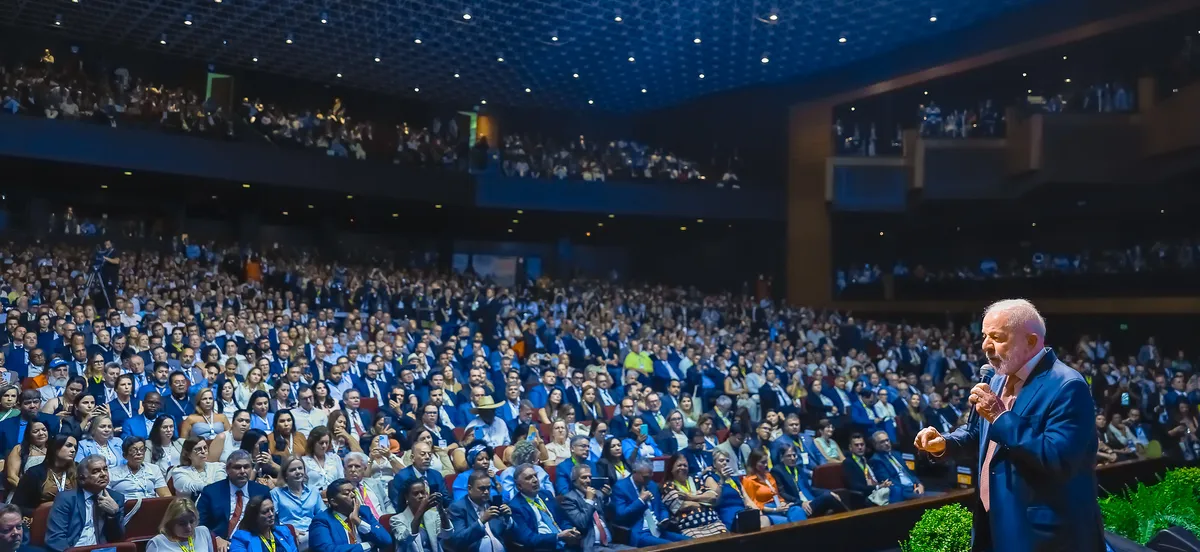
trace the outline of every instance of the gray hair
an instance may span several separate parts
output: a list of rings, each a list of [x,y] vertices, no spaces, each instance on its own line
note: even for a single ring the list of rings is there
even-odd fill
[[[226,466],[230,466],[236,462],[243,460],[250,462],[252,462],[252,457],[250,453],[242,449],[239,449],[232,451],[225,462]]]
[[[366,454],[359,452],[350,452],[344,457],[343,462],[343,467],[349,462],[353,460],[358,460],[362,462],[364,466],[369,466],[371,463],[369,458]]]
[[[589,437],[581,435],[576,435],[569,440],[569,447],[573,448],[577,443],[590,441]]]
[[[109,362],[104,365],[104,369],[105,373],[112,368],[117,368],[118,372],[122,371],[122,365],[117,362]]]
[[[574,466],[571,472],[570,476],[572,482],[576,481],[582,476],[584,472],[591,472],[591,467],[585,463],[581,463]]]
[[[522,440],[513,447],[511,459],[513,464],[531,464],[537,459],[539,452],[536,445],[532,441]]]
[[[14,514],[19,517],[23,517],[21,511],[19,507],[13,504],[8,503],[0,504],[0,518],[6,515]]]
[[[721,395],[715,401],[716,405],[726,409],[730,408],[732,405],[732,400],[726,395]]]
[[[653,467],[652,463],[648,460],[644,458],[638,457],[631,464],[630,469],[635,472],[644,469],[648,469],[652,471]]]
[[[536,410],[536,409],[533,404],[529,399],[524,399],[520,401],[520,407],[524,408],[525,407]]]
[[[521,477],[526,471],[535,469],[533,463],[520,463],[514,470],[513,475],[515,484],[519,481]]]
[[[84,458],[83,461],[77,464],[77,475],[79,479],[85,478],[90,465],[91,465],[97,462],[107,465],[107,460],[102,456],[98,454],[93,454]]]
[[[1045,320],[1032,303],[1025,299],[1007,299],[995,302],[988,306],[984,313],[985,320],[989,315],[1002,313],[1008,315],[1006,328],[1020,328],[1036,335],[1040,338],[1044,338],[1046,333]]]

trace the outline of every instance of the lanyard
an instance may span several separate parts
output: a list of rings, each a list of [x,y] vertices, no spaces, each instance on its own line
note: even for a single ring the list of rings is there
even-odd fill
[[[194,537],[189,537],[186,544],[182,543],[183,542],[178,543],[180,548],[181,552],[195,552]]]
[[[620,479],[626,477],[627,470],[623,464],[619,464],[614,467]]]
[[[854,457],[857,464],[861,467],[863,472],[865,476],[870,476],[868,466],[862,461],[861,457],[855,455]]]
[[[798,485],[799,477],[799,472],[794,468],[796,467],[791,467],[785,466],[785,470],[791,475],[793,479]]]
[[[128,403],[123,403],[119,400],[115,401],[118,405],[126,414],[127,418],[131,418],[133,415],[131,402],[127,404]]]
[[[263,542],[264,546],[268,552],[275,552],[276,548],[276,541],[273,535],[269,541],[266,537],[259,536],[260,540]]]
[[[333,517],[338,520],[342,527],[346,530],[350,544],[357,544],[357,531],[352,531],[350,527],[347,522],[343,519],[341,515],[335,513]]]
[[[61,492],[65,490],[67,479],[67,475],[65,472],[60,480],[53,472],[49,472],[49,474],[53,481],[54,481],[59,492]]]

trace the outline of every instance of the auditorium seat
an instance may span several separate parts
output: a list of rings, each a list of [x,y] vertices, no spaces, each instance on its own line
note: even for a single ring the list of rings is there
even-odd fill
[[[463,438],[465,434],[465,428],[461,427],[453,427],[453,433],[457,442],[462,442]]]
[[[453,489],[453,484],[455,480],[459,474],[455,473],[444,477],[445,487],[451,490]],[[449,499],[452,497],[447,497],[445,498]]]
[[[499,458],[503,461],[505,461],[504,454],[509,447],[508,445],[502,445],[494,448],[494,455]]]
[[[159,526],[170,503],[176,499],[172,496],[143,499],[139,508],[128,521],[125,526],[125,540],[131,542],[143,539],[148,540],[159,533]],[[126,500],[125,505],[125,512],[132,512],[137,500]]]
[[[173,484],[173,478],[167,475],[166,480],[167,486],[169,491],[172,496],[177,496],[178,494]]]
[[[22,390],[28,390],[37,389],[38,386],[34,378],[27,378],[22,379],[21,386]]]
[[[34,510],[30,527],[30,544],[37,546],[44,546],[45,542],[45,534],[47,529],[48,521],[53,503],[44,503],[40,505]]]
[[[552,424],[545,424],[539,423],[537,425],[539,433],[545,443],[551,443],[553,438],[552,431]]]
[[[382,527],[390,533],[391,533],[391,529],[390,522],[391,519],[394,514],[383,514],[379,519],[380,526]]]
[[[360,401],[360,407],[370,413],[374,419],[379,409],[379,400],[373,397],[362,397]]]
[[[556,465],[546,465],[542,468],[544,468],[548,475],[549,481],[553,482],[557,480],[555,478],[556,474]]]
[[[605,420],[611,420],[616,410],[616,405],[609,405],[607,406],[603,406],[602,409]]]
[[[859,508],[863,506],[864,497],[859,493],[846,488],[844,468],[841,464],[825,464],[815,468],[813,472],[812,485],[813,487],[827,490],[841,497],[844,503],[852,508]]]
[[[724,443],[729,433],[729,429],[725,429],[721,429],[716,431],[715,436],[718,443]]]

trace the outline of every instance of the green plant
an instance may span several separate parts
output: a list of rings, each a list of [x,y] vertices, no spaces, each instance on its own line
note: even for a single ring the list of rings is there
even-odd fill
[[[1200,535],[1200,469],[1188,468],[1170,471],[1162,481],[1150,486],[1139,483],[1135,489],[1129,490],[1123,495],[1111,495],[1099,501],[1106,529],[1143,545],[1162,530],[1174,526],[1182,527],[1196,535]]]
[[[910,532],[908,540],[901,543],[901,552],[968,552],[971,548],[971,537],[973,522],[972,513],[960,504],[952,504],[936,509],[926,511]]]

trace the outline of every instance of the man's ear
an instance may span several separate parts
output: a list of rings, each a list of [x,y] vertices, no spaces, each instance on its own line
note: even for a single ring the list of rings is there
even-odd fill
[[[1027,343],[1030,348],[1036,347],[1038,340],[1038,336],[1030,332],[1027,336]]]

